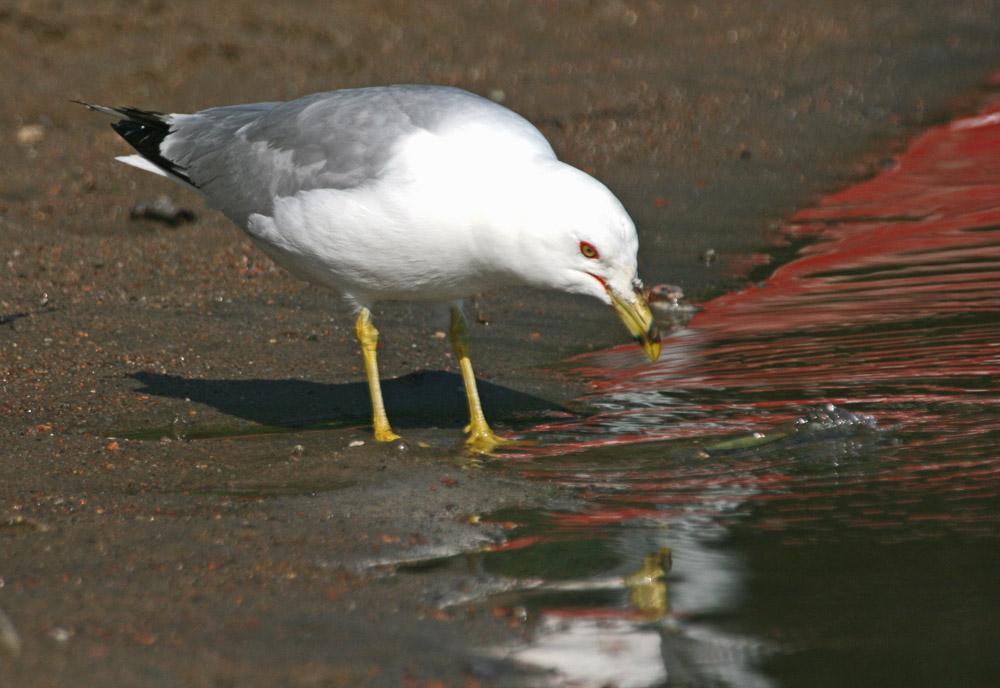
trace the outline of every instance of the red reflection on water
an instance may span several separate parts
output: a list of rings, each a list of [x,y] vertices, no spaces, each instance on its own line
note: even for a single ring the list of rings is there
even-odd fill
[[[795,260],[777,269],[766,282],[707,302],[686,330],[663,340],[661,361],[650,366],[634,345],[576,358],[574,373],[592,380],[586,403],[599,411],[590,417],[551,421],[535,428],[544,444],[527,451],[529,458],[664,440],[695,438],[766,429],[800,415],[804,407],[826,402],[872,412],[882,426],[897,426],[909,434],[906,447],[921,456],[934,451],[947,451],[940,476],[931,479],[936,463],[893,467],[873,478],[894,488],[907,484],[917,470],[923,488],[935,487],[934,479],[961,493],[1000,494],[1000,454],[995,447],[1000,423],[1000,99],[984,112],[928,131],[886,173],[832,195],[790,218],[779,235],[784,241],[810,241]],[[710,503],[719,484],[747,499],[764,499],[785,479],[780,469],[762,474],[759,466],[692,477],[641,470],[639,477],[619,474],[604,477],[628,493],[588,502],[586,509],[562,517],[566,525],[598,524],[664,514],[660,506],[672,502]],[[853,516],[870,526],[901,521],[872,503]],[[550,479],[569,484],[600,483],[598,476],[574,476],[573,467],[553,470]],[[872,489],[868,475],[862,482],[840,485],[834,496],[844,498]],[[814,520],[815,515],[789,511],[787,521]],[[962,456],[976,457],[967,467]]]
[[[1000,182],[1000,103],[983,113],[926,132],[899,158],[897,167],[870,181],[852,186],[793,216],[783,231],[789,238],[814,237],[821,241],[803,250],[798,259],[778,269],[763,286],[715,299],[694,327],[727,332],[795,329],[891,318],[935,317],[947,312],[997,311],[1000,301]],[[766,311],[768,319],[756,317]]]

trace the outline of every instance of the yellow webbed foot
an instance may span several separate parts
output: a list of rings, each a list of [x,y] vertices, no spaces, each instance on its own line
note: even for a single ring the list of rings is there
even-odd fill
[[[484,421],[480,425],[471,424],[465,427],[466,438],[465,443],[466,449],[474,454],[489,455],[498,449],[530,446],[538,444],[535,440],[515,439],[496,434]]]
[[[519,441],[498,435],[492,431],[489,427],[485,425],[481,427],[467,432],[465,443],[466,448],[473,453],[489,455],[498,448],[505,446],[517,445]]]
[[[375,427],[374,436],[375,440],[381,442],[390,442],[395,440],[402,439],[398,434],[394,433],[390,427],[387,425],[383,427]]]

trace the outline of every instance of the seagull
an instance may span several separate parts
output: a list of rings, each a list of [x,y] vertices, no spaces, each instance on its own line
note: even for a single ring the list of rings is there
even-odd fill
[[[424,301],[450,307],[450,338],[463,378],[469,413],[465,444],[474,452],[487,453],[511,441],[494,433],[483,414],[469,352],[469,338],[461,300],[485,290],[513,285],[527,285],[590,295],[612,307],[651,360],[659,358],[659,334],[637,275],[638,240],[634,224],[618,199],[597,179],[559,160],[540,130],[506,107],[458,88],[429,85],[400,85],[329,91],[292,100],[217,107],[186,115],[79,103],[116,119],[111,125],[138,153],[116,159],[143,170],[161,175],[201,193],[209,206],[229,217],[266,254],[295,277],[336,290],[353,306],[371,399],[375,440],[397,441],[387,417],[380,386],[376,354],[379,333],[372,321],[372,305],[383,300]]]

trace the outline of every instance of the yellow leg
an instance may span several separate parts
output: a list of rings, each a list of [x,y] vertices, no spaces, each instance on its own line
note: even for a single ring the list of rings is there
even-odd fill
[[[356,332],[362,350],[369,387],[373,413],[374,438],[379,441],[391,441],[400,438],[392,430],[388,421],[381,391],[377,364],[376,351],[379,333],[371,321],[371,314],[367,308],[362,308],[358,315],[356,323]]]
[[[464,314],[456,307],[452,307],[451,312],[450,338],[459,363],[467,397],[470,421],[465,430],[468,434],[466,441],[467,446],[474,451],[488,453],[498,446],[512,441],[495,434],[487,423],[482,409],[472,365],[468,355],[469,339]]]

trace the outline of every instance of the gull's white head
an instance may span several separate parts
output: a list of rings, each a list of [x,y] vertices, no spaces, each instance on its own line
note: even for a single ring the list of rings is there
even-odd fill
[[[638,240],[634,224],[619,200],[600,182],[581,171],[557,161],[538,168],[537,172],[516,181],[519,191],[513,208],[502,214],[515,227],[518,244],[515,262],[510,266],[526,284],[591,295],[612,306],[651,359],[655,361],[659,354],[659,337],[655,322],[641,293],[642,284],[637,275]]]

